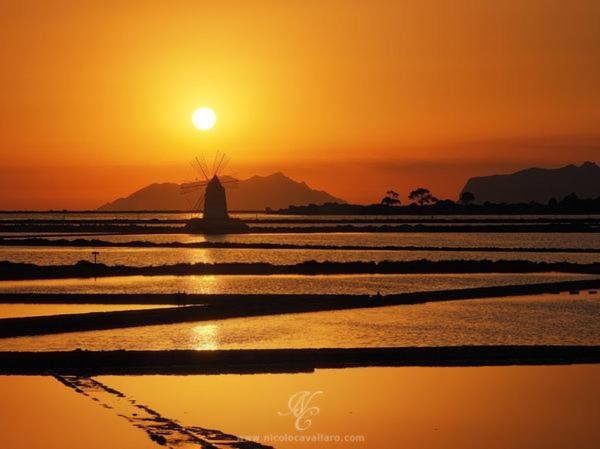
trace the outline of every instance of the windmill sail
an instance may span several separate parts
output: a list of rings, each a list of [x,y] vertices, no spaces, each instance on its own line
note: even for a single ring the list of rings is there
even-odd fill
[[[192,165],[204,179],[182,184],[180,188],[182,193],[201,192],[201,194],[195,203],[193,210],[197,212],[203,203],[203,219],[192,218],[185,227],[191,233],[221,234],[247,232],[248,226],[240,220],[230,218],[228,213],[226,193],[224,184],[236,183],[238,180],[221,181],[218,174],[226,167],[229,161],[224,154],[216,153],[210,171],[203,156],[202,161],[197,157],[192,161]]]

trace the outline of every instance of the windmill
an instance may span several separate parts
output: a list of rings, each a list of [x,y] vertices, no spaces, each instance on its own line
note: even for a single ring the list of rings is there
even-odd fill
[[[193,233],[220,234],[244,232],[248,230],[247,225],[240,220],[230,218],[228,212],[225,186],[237,185],[237,179],[220,180],[219,175],[225,168],[229,162],[224,154],[216,153],[211,166],[207,164],[205,158],[201,161],[197,156],[192,162],[192,166],[198,173],[198,178],[194,181],[185,183],[180,186],[181,193],[186,194],[196,193],[198,196],[193,207],[194,212],[202,210],[204,216],[200,219],[196,218],[190,219],[185,229]]]
[[[237,185],[238,180],[232,179],[222,180],[218,177],[224,170],[229,161],[224,154],[216,153],[210,168],[203,156],[202,161],[196,156],[191,163],[193,169],[198,172],[198,176],[196,180],[191,182],[183,183],[180,188],[182,194],[197,194],[197,197],[192,208],[193,213],[202,210],[204,220],[225,220],[229,218],[225,191],[225,186]]]

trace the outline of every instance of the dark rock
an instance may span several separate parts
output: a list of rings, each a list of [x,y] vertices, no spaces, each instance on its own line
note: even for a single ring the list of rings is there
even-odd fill
[[[532,201],[545,204],[552,200],[561,200],[573,193],[580,198],[595,198],[600,197],[600,167],[592,162],[585,162],[580,166],[570,165],[556,169],[532,168],[522,170],[512,174],[475,177],[468,180],[462,192],[470,192],[474,194],[476,203],[481,204],[486,202],[495,203],[527,203]]]

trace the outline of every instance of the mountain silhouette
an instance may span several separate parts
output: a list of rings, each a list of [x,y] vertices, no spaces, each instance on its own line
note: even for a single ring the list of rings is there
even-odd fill
[[[294,205],[323,204],[329,202],[345,203],[345,201],[335,197],[326,192],[312,189],[305,182],[296,182],[280,172],[267,176],[256,176],[227,185],[227,202],[230,210],[263,210],[268,207],[275,209],[283,208]],[[124,198],[119,198],[100,207],[98,211],[132,211],[155,210],[191,210],[201,192],[184,195],[180,189],[180,184],[172,183],[154,183],[139,190]],[[235,178],[223,176],[221,181],[228,181]]]
[[[580,166],[570,165],[555,169],[533,168],[522,170],[512,174],[477,177],[470,178],[461,192],[470,192],[474,194],[476,203],[483,203],[488,201],[494,203],[527,203],[533,201],[540,203],[546,203],[552,198],[559,200],[574,192],[579,198],[595,198],[600,197],[600,167],[593,162],[587,161]]]

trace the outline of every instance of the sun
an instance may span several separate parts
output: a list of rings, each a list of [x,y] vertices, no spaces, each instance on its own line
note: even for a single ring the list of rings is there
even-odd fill
[[[211,129],[215,124],[217,120],[216,114],[211,108],[205,107],[197,108],[192,115],[192,122],[194,126],[198,129],[202,131],[206,131]]]

